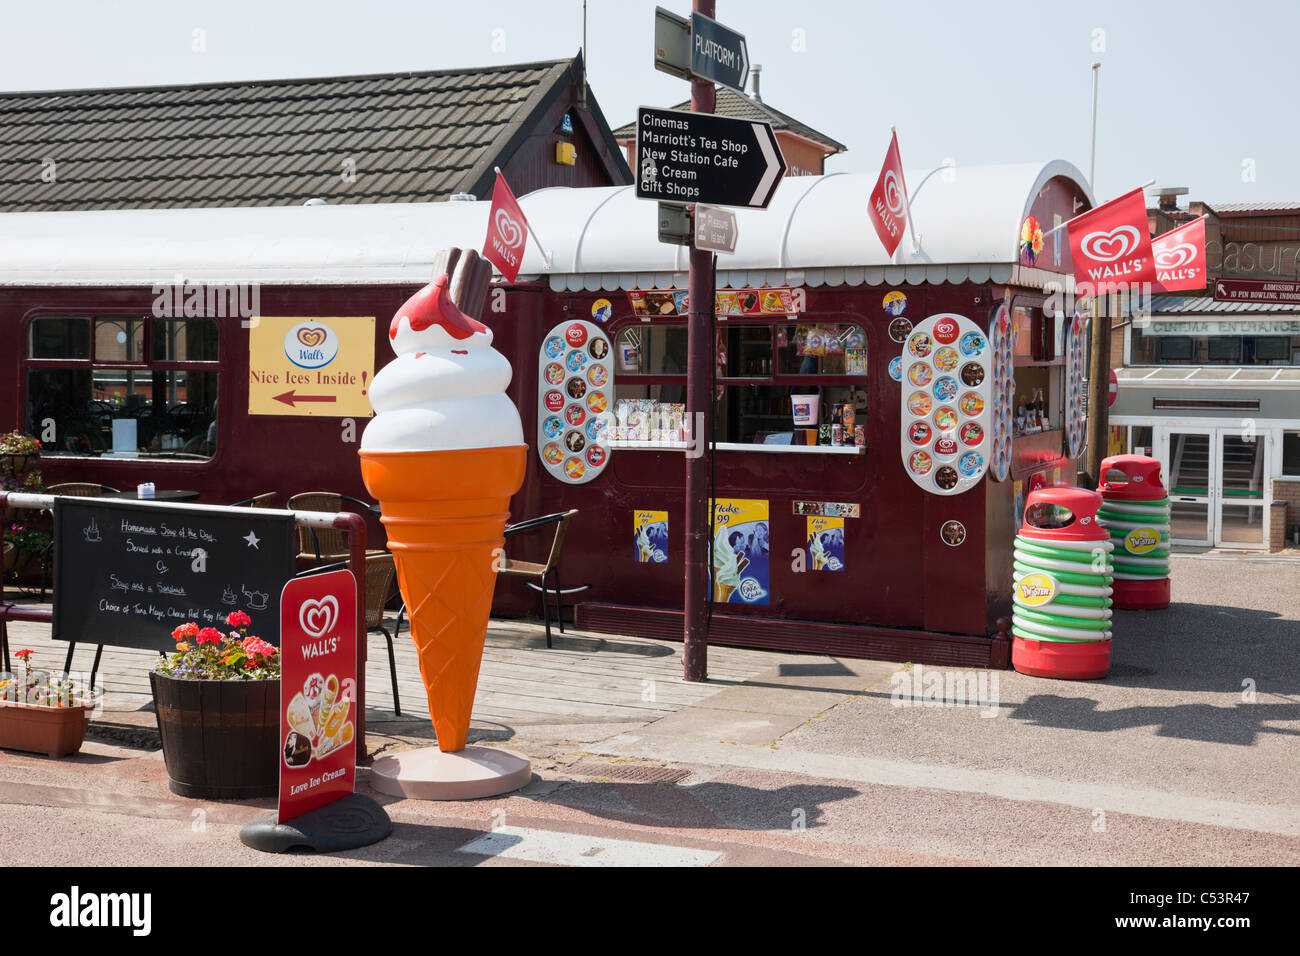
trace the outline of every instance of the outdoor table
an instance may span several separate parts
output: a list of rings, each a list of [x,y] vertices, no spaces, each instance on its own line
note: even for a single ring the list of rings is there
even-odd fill
[[[106,492],[100,497],[116,499],[131,500],[184,501],[196,499],[200,496],[200,492],[191,490],[158,490],[150,497],[141,497],[137,490],[125,490],[114,492]]]

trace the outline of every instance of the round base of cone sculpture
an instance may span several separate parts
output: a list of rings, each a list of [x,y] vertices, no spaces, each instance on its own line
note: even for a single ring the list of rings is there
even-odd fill
[[[377,759],[371,767],[370,783],[375,790],[390,795],[415,799],[438,800],[478,799],[508,793],[527,785],[531,779],[531,766],[528,759],[514,752],[478,746],[470,746],[458,752],[446,753],[432,747],[403,751]]]
[[[1148,581],[1142,580],[1117,579],[1112,583],[1114,607],[1122,609],[1131,610],[1143,610],[1162,609],[1169,606],[1171,599],[1170,578],[1164,577]]]
[[[502,552],[510,497],[520,488],[526,470],[527,445],[425,452],[360,452],[363,481],[371,494],[378,499],[417,651],[439,748],[446,753],[465,749],[496,578],[497,563]]]

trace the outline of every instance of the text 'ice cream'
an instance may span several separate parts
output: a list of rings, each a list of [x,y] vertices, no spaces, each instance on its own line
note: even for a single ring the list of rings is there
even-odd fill
[[[518,411],[505,393],[512,373],[508,360],[492,347],[492,330],[461,312],[449,299],[447,275],[412,296],[395,315],[390,328],[390,339],[398,358],[377,372],[370,395],[376,415],[362,434],[362,451],[424,451],[524,445],[523,431]]]

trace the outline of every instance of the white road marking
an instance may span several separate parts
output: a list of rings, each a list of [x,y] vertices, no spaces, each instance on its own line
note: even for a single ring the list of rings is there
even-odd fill
[[[665,867],[707,866],[719,859],[722,852],[698,850],[690,848],[530,828],[503,826],[495,831],[485,834],[458,848],[457,852],[486,856],[494,856],[531,862],[577,867],[619,867],[640,866]]]

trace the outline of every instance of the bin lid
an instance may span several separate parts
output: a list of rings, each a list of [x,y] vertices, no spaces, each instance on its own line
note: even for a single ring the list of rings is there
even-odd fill
[[[1109,540],[1109,531],[1096,521],[1096,513],[1102,503],[1102,496],[1090,490],[1069,486],[1056,486],[1034,490],[1027,496],[1020,534],[1024,537],[1047,540],[1096,541]],[[1060,509],[1065,509],[1068,515],[1061,514]]]
[[[1161,464],[1156,458],[1132,454],[1123,454],[1105,458],[1100,467],[1100,484],[1098,490],[1104,499],[1125,500],[1156,500],[1165,498],[1168,493],[1163,483],[1161,473]],[[1110,481],[1112,469],[1127,478],[1123,481]]]

